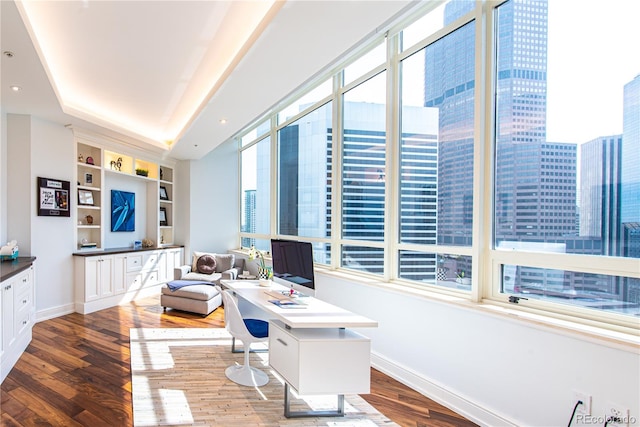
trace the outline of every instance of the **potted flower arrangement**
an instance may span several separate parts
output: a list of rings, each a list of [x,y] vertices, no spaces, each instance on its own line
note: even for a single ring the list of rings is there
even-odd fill
[[[264,254],[259,250],[256,249],[255,246],[251,246],[249,253],[249,260],[252,261],[256,259],[259,261],[258,276],[259,279],[268,280],[272,279],[273,275],[272,269],[270,266],[266,266],[264,258]]]
[[[140,176],[144,176],[147,177],[148,175],[148,171],[147,169],[137,168],[135,170],[136,174]]]
[[[467,277],[465,277],[465,271],[460,269],[456,271],[456,282],[463,285],[470,285],[471,283],[471,278]]]

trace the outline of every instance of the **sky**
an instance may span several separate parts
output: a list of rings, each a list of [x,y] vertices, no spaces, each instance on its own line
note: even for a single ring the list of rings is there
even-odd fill
[[[550,142],[567,142],[584,143],[597,137],[622,133],[623,86],[640,74],[640,0],[609,0],[605,2],[592,0],[549,0],[548,85],[547,138]]]

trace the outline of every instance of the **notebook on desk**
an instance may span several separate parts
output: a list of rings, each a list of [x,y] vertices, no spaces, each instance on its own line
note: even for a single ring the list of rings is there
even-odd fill
[[[269,302],[279,307],[284,308],[290,309],[299,308],[306,308],[306,306],[290,299],[286,298],[287,299],[283,299],[269,300]]]

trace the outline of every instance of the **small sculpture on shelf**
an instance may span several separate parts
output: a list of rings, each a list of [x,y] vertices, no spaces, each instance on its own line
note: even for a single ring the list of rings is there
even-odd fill
[[[154,245],[154,241],[149,239],[146,239],[146,238],[142,240],[142,246],[145,247],[153,247]]]
[[[111,169],[119,171],[121,171],[122,161],[123,161],[122,157],[118,157],[118,159],[116,160],[112,160],[110,163]]]

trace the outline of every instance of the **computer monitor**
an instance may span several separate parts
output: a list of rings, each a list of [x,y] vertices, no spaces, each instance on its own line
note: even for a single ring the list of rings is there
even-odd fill
[[[315,284],[313,262],[313,252],[311,243],[298,241],[278,239],[271,239],[271,253],[273,268],[274,280],[278,283],[291,287],[295,290],[304,294],[313,296],[315,293]]]

